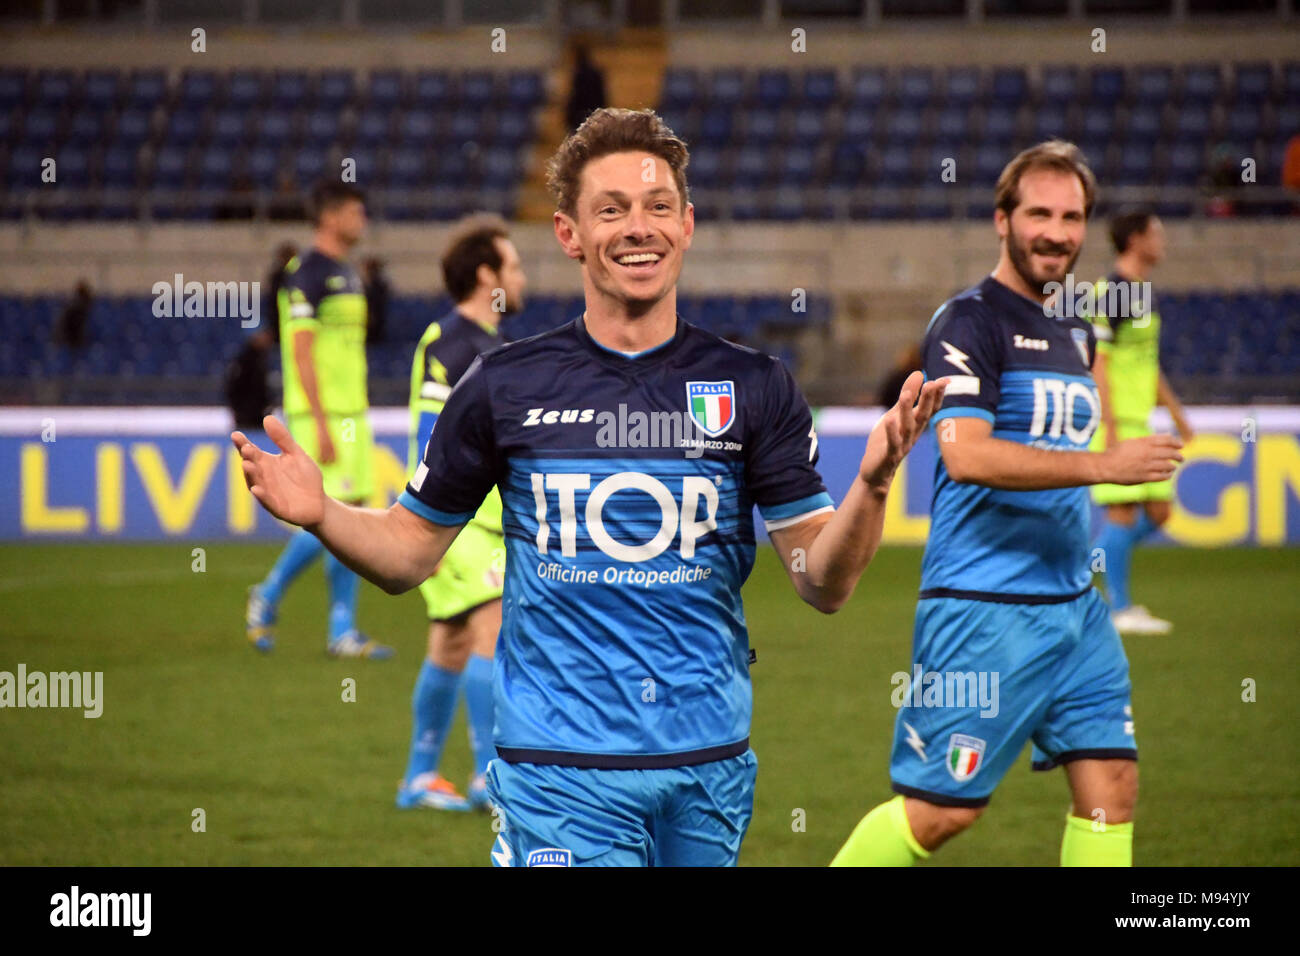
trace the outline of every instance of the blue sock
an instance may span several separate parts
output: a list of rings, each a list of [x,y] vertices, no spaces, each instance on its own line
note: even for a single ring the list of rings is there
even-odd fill
[[[411,744],[405,780],[408,785],[418,774],[435,771],[438,767],[443,747],[454,716],[461,682],[461,675],[444,669],[425,659],[415,685],[413,697],[413,723]]]
[[[1133,540],[1134,544],[1139,543],[1156,530],[1158,526],[1152,522],[1145,509],[1141,511],[1133,529]]]
[[[321,542],[313,534],[301,529],[291,537],[271,571],[258,587],[262,597],[273,606],[278,605],[288,585],[301,574],[303,570],[317,558],[324,550]]]
[[[1130,602],[1129,584],[1132,552],[1136,527],[1126,527],[1106,520],[1096,545],[1103,549],[1105,562],[1105,576],[1112,609],[1119,610],[1128,607]]]
[[[493,659],[473,654],[469,658],[465,674],[466,679],[465,690],[470,746],[473,754],[476,776],[484,773],[490,760],[496,755],[494,744],[493,679]]]
[[[354,629],[356,607],[359,584],[359,576],[336,558],[333,554],[326,553],[325,564],[329,588],[329,641],[334,641]]]

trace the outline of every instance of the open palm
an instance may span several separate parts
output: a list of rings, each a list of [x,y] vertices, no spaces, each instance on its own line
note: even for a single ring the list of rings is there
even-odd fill
[[[942,403],[948,379],[944,378],[925,383],[923,374],[919,371],[912,373],[903,385],[898,402],[879,419],[870,434],[860,470],[861,477],[870,485],[884,485],[891,481],[896,470],[928,425],[932,416]]]
[[[257,447],[240,431],[232,433],[232,441],[240,453],[245,481],[255,498],[275,517],[301,527],[308,527],[319,523],[323,518],[325,498],[320,468],[293,439],[284,424],[272,416],[267,416],[263,423],[267,434],[281,450],[281,454],[272,454]]]

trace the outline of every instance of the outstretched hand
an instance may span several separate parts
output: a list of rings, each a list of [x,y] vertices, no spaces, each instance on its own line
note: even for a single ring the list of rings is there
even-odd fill
[[[284,424],[272,416],[266,416],[262,422],[267,434],[282,451],[277,455],[258,448],[240,430],[232,433],[231,438],[243,459],[241,463],[246,483],[254,497],[275,517],[301,527],[310,527],[319,523],[323,518],[326,498],[320,469],[305,451],[294,441]]]
[[[898,467],[927,427],[932,416],[940,408],[949,379],[945,377],[926,383],[922,372],[916,371],[909,376],[902,387],[897,403],[878,420],[870,434],[860,468],[860,477],[871,487],[882,492],[887,490]]]

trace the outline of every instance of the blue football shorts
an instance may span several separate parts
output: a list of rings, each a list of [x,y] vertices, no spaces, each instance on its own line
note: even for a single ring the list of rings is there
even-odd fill
[[[913,642],[913,667],[897,717],[889,770],[894,791],[942,806],[983,807],[1028,740],[1033,742],[1033,770],[1045,770],[1079,759],[1138,759],[1132,717],[1128,661],[1104,600],[1093,587],[1066,603],[1028,605],[939,597],[918,601]]]
[[[491,760],[486,775],[487,793],[498,811],[501,828],[490,854],[494,866],[734,866],[751,817],[757,760],[752,750],[738,756],[688,767],[640,770],[612,770],[507,762],[499,758]]]

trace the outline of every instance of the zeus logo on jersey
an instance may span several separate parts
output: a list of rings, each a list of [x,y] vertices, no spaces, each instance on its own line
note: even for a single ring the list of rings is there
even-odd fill
[[[605,478],[589,491],[584,512],[587,534],[602,553],[619,561],[636,562],[651,560],[665,551],[680,532],[680,556],[685,559],[694,557],[697,540],[715,529],[719,496],[713,480],[699,475],[681,477],[680,508],[672,490],[656,477],[637,472],[621,472]],[[560,517],[559,535],[561,554],[566,557],[577,557],[577,492],[589,490],[592,476],[588,473],[531,473],[531,480],[538,524],[536,543],[539,554],[548,555],[551,533],[547,491],[557,491]],[[605,506],[616,493],[633,491],[649,495],[660,508],[661,523],[657,533],[643,544],[631,545],[616,540],[606,529],[604,515]],[[698,516],[701,499],[704,504],[704,518]]]
[[[1068,382],[1057,378],[1035,378],[1033,382],[1034,410],[1029,434],[1033,437],[1042,437],[1045,433],[1052,438],[1060,438],[1063,432],[1076,445],[1087,445],[1100,419],[1100,404],[1094,387],[1079,381]],[[1089,418],[1082,428],[1075,427],[1076,401],[1081,399],[1088,406]],[[1050,427],[1048,423],[1048,408],[1051,404]]]
[[[534,426],[541,424],[572,423],[588,423],[592,421],[596,411],[590,408],[580,409],[546,410],[542,408],[528,409],[527,415],[523,423],[523,427]]]

